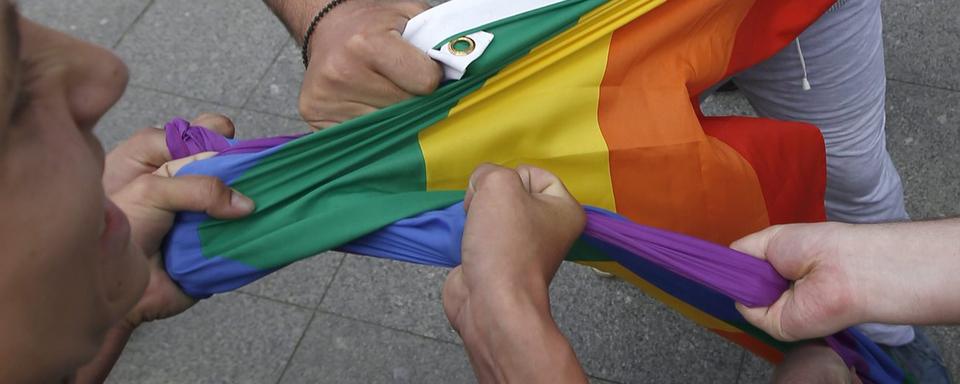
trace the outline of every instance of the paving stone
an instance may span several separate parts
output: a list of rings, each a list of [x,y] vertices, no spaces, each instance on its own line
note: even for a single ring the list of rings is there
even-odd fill
[[[291,42],[283,48],[280,55],[270,68],[244,107],[250,110],[266,112],[295,119],[300,119],[298,104],[300,89],[304,74],[304,70],[302,62],[300,49]]]
[[[740,384],[769,384],[771,381],[773,373],[773,366],[765,360],[755,356],[751,353],[745,351],[743,363],[741,367],[740,374],[737,383]]]
[[[381,325],[451,342],[459,342],[459,337],[450,327],[443,312],[441,300],[441,291],[448,269],[409,264],[363,256],[348,255],[321,305],[322,310],[349,317],[362,319]]]
[[[565,262],[554,282],[551,291],[554,317],[571,343],[588,374],[621,383],[680,383],[703,382],[734,383],[740,365],[741,349],[685,319],[674,311],[646,296],[639,289],[620,280],[598,277],[591,269]]]
[[[739,92],[726,92],[722,93],[715,93],[707,97],[701,104],[701,110],[704,115],[709,116],[750,116],[757,117],[756,113],[744,95]]]
[[[262,279],[242,288],[241,291],[313,309],[317,308],[325,292],[344,256],[341,252],[327,252],[298,262],[288,266]]]
[[[588,380],[590,384],[617,384],[617,383],[593,377],[588,377]]]
[[[936,218],[954,216],[960,213],[960,154],[957,150],[960,146],[960,92],[952,92],[890,81],[888,85],[887,106],[887,145],[903,179],[908,210],[914,219]]]
[[[888,77],[895,79],[960,91],[960,41],[960,7],[955,0],[886,0],[882,2],[885,27],[884,37]]]
[[[280,377],[287,360],[292,354],[311,317],[310,311],[243,294],[224,294],[201,302],[185,313],[177,317],[144,325],[135,332],[107,382],[116,384],[125,383],[275,383]]]
[[[50,27],[94,43],[108,47],[113,47],[138,17],[150,4],[151,0],[32,0],[26,1],[20,0],[18,5],[22,14],[33,20]]]
[[[306,383],[466,383],[475,382],[466,354],[460,346],[385,328],[370,324],[333,315],[318,313],[280,382],[285,384]]]
[[[138,130],[145,127],[160,127],[172,118],[178,116],[191,119],[204,112],[223,114],[229,116],[234,116],[238,113],[236,109],[197,100],[168,94],[133,86],[130,86],[120,101],[100,120],[95,131],[107,150],[112,148]]]
[[[950,327],[946,326],[940,327],[927,327],[924,329],[926,333],[939,348],[942,353],[945,362],[954,380],[960,379],[960,351],[957,347],[960,343],[960,328],[954,326]]]
[[[118,46],[118,51],[131,68],[131,80],[133,84],[231,106],[241,106],[279,53],[280,45],[287,43],[289,38],[283,26],[259,0],[212,0],[202,1],[180,0],[165,0],[154,3]]]
[[[304,122],[299,119],[294,119],[258,112],[244,110],[237,114],[234,120],[237,130],[237,138],[246,139],[268,137],[283,135],[291,135],[312,132],[311,128]]]

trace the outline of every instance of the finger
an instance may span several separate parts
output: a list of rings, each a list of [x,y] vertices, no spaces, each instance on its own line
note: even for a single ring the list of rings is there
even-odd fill
[[[223,136],[229,138],[233,138],[235,135],[235,126],[231,119],[221,114],[207,113],[203,113],[191,121],[191,125],[203,127],[218,133]]]
[[[471,175],[468,181],[468,185],[464,201],[465,210],[469,212],[469,208],[474,198],[479,191],[488,185],[488,180],[491,179],[491,175],[497,175],[497,180],[492,183],[501,184],[497,188],[503,188],[513,183],[515,189],[522,189],[522,184],[520,178],[514,170],[489,163],[483,163],[477,167]]]
[[[153,174],[162,177],[173,177],[185,166],[195,161],[207,159],[216,156],[218,152],[203,152],[194,155],[167,162],[160,166]]]
[[[399,32],[392,31],[389,33],[372,36],[364,41],[364,45],[356,49],[371,61],[373,70],[387,78],[401,89],[415,95],[426,95],[432,93],[438,86],[442,78],[442,71],[440,65],[431,58],[402,38]]]
[[[380,108],[395,104],[400,101],[413,97],[413,95],[399,88],[394,82],[373,70],[357,63],[365,58],[355,59],[352,55],[330,58],[330,63],[319,64],[309,68],[303,82],[300,101],[304,103],[313,103],[321,105],[332,100],[339,100],[355,102]]]
[[[521,165],[517,167],[517,172],[520,176],[527,190],[535,194],[542,194],[550,196],[559,197],[572,200],[573,198],[562,182],[557,176],[550,172],[541,168],[527,165]]]
[[[798,339],[786,334],[782,327],[782,317],[784,304],[792,295],[792,291],[788,290],[775,303],[768,307],[762,307],[750,308],[740,303],[736,303],[735,306],[738,311],[747,321],[776,339],[783,341],[793,341]]]
[[[137,162],[151,166],[155,168],[160,165],[171,160],[172,158],[166,142],[166,132],[162,129],[156,128],[152,128],[139,129],[136,133],[110,153],[110,155],[133,159]]]
[[[767,251],[771,238],[783,227],[779,226],[773,226],[749,235],[734,242],[730,246],[730,248],[764,260],[768,259]]]
[[[178,211],[185,211],[204,212],[213,217],[223,219],[239,218],[247,215],[254,210],[254,202],[247,197],[232,189],[215,177],[203,176],[191,176],[168,178],[151,175],[145,175],[140,188],[147,189],[141,195],[155,208],[173,212]]]
[[[306,122],[312,127],[319,128],[326,128],[363,115],[374,112],[377,108],[367,105],[354,102],[342,102],[320,103],[307,102],[301,99],[300,108],[301,115]]]

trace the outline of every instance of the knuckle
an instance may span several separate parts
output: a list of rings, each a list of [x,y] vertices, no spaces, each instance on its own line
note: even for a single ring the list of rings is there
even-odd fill
[[[348,52],[358,55],[365,55],[371,53],[374,49],[375,44],[373,42],[374,39],[371,32],[359,32],[349,37],[344,44],[344,46]]]
[[[131,196],[133,198],[137,200],[145,200],[150,197],[152,192],[157,190],[156,186],[157,180],[154,175],[143,175],[136,178],[128,184],[126,190]]]
[[[314,121],[323,120],[327,117],[327,113],[323,107],[326,103],[323,98],[317,97],[302,97],[298,100],[298,110],[301,116],[304,120],[309,122]]]
[[[428,59],[428,66],[417,72],[421,74],[421,75],[417,82],[413,85],[413,89],[411,89],[414,93],[422,95],[428,94],[434,91],[439,85],[442,79],[442,74],[440,68],[432,60]]]
[[[213,126],[220,126],[225,127],[234,128],[234,124],[230,118],[222,114],[216,113],[202,113],[197,117],[197,121],[201,121],[205,124]]]
[[[326,63],[321,70],[321,76],[324,81],[335,87],[341,87],[349,85],[354,76],[354,64],[349,63],[350,59],[341,57],[332,59]]]
[[[482,176],[482,180],[487,187],[499,189],[512,186],[518,183],[519,180],[517,172],[513,170],[501,167],[494,167]]]
[[[203,196],[205,196],[209,199],[215,199],[221,197],[228,192],[228,189],[222,181],[214,177],[200,177],[198,190],[202,191]]]

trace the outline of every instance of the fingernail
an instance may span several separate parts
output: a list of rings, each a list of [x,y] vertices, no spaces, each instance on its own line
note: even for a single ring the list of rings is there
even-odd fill
[[[248,212],[253,211],[255,205],[253,201],[239,192],[233,189],[231,197],[231,206],[236,207]]]

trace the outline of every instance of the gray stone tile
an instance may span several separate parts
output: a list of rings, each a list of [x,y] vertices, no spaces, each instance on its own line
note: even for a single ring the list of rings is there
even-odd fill
[[[139,129],[152,126],[159,127],[172,118],[178,116],[190,119],[204,112],[219,113],[229,116],[236,116],[237,110],[233,108],[225,107],[211,103],[167,94],[134,86],[130,86],[120,100],[99,122],[96,131],[97,135],[104,144],[105,148],[109,149],[124,140]]]
[[[341,252],[327,252],[298,262],[288,266],[262,279],[242,288],[240,291],[314,309],[319,305],[325,292],[344,256]]]
[[[271,113],[295,119],[300,119],[298,104],[300,89],[304,74],[304,70],[301,60],[301,50],[291,42],[282,50],[280,55],[271,67],[245,105],[246,109]]]
[[[318,313],[308,330],[280,382],[289,384],[298,383],[467,383],[475,381],[466,354],[459,345],[442,342],[333,315]]]
[[[954,0],[887,0],[882,2],[885,27],[884,39],[885,43],[887,71],[890,78],[956,90],[960,90],[960,58],[957,54],[960,50],[960,5]]]
[[[286,362],[291,356],[311,317],[310,311],[242,294],[224,294],[201,302],[187,312],[174,318],[145,325],[137,330],[107,382],[114,383],[272,383],[280,378]]]
[[[441,300],[441,290],[448,271],[444,269],[403,263],[363,256],[348,255],[344,261],[320,308],[325,311],[373,322],[381,325],[451,342],[459,342],[459,337],[450,327],[443,312]]]
[[[156,1],[119,44],[118,51],[130,66],[132,83],[150,88],[232,106],[241,106],[279,53],[280,46],[288,41],[288,35],[282,25],[259,0],[212,0],[202,1],[180,0]]]
[[[590,269],[581,266],[565,263],[554,282],[551,291],[554,315],[561,329],[570,341],[587,373],[593,376],[624,383],[654,382],[659,383],[680,383],[703,382],[731,383],[735,380],[741,360],[741,349],[685,319],[677,313],[643,294],[639,289],[620,280],[597,277]]]
[[[20,0],[19,4],[20,12],[29,18],[47,26],[100,45],[112,47],[117,43],[128,29],[151,2],[150,0],[34,0],[26,1]]]
[[[601,379],[594,377],[588,377],[588,380],[590,384],[617,384],[617,383],[610,381]]]
[[[927,335],[939,346],[946,364],[954,380],[960,379],[960,349],[956,346],[960,346],[960,328],[953,326],[951,327],[944,326],[940,327],[927,327],[924,329]]]
[[[744,351],[744,358],[737,384],[769,384],[771,381],[773,373],[773,366],[765,360],[757,357],[751,353]]]
[[[701,110],[704,115],[709,116],[758,116],[744,95],[739,92],[726,92],[724,93],[715,93],[707,97],[701,104]]]
[[[887,107],[887,144],[893,158],[899,169],[905,188],[907,207],[914,219],[936,218],[957,215],[960,211],[960,153],[960,103],[960,93],[922,87],[891,80],[888,84]]]
[[[234,120],[237,131],[236,137],[242,139],[246,139],[285,135],[299,134],[313,131],[306,123],[299,119],[294,119],[258,112],[243,110],[235,116]]]

